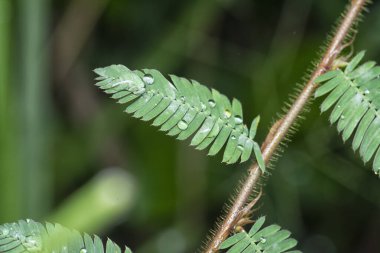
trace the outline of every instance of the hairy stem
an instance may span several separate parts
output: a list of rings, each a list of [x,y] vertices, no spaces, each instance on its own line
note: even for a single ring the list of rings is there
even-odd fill
[[[344,14],[343,20],[341,22],[323,57],[317,66],[315,70],[299,95],[292,105],[287,114],[275,123],[271,128],[261,148],[264,160],[268,163],[283,139],[284,139],[292,125],[293,125],[317,87],[313,82],[317,77],[331,68],[334,61],[345,46],[344,43],[352,27],[356,22],[360,14],[363,10],[367,0],[352,0],[348,9]],[[217,252],[220,245],[227,237],[239,220],[241,216],[241,212],[245,210],[245,206],[262,175],[257,163],[250,166],[248,175],[241,187],[237,196],[234,201],[225,218],[218,228],[204,252],[205,253],[212,253]]]

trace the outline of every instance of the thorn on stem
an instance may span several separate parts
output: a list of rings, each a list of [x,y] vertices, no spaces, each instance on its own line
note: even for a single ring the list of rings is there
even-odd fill
[[[234,227],[234,231],[236,232],[240,232],[244,230],[244,228],[243,228],[245,225],[253,223],[253,220],[250,219],[250,217],[253,211],[253,208],[261,197],[262,195],[262,189],[260,189],[260,191],[256,197],[251,201],[242,209],[238,218],[235,226]]]

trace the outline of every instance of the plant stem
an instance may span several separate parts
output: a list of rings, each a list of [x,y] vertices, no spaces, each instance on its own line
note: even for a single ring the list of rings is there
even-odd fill
[[[352,27],[356,22],[360,14],[363,10],[367,0],[352,0],[348,9],[344,14],[343,20],[341,22],[323,57],[317,66],[306,85],[300,93],[285,116],[276,122],[271,128],[261,148],[264,159],[267,165],[279,145],[284,139],[300,114],[317,87],[313,80],[331,68],[332,64],[344,47],[344,43]],[[248,175],[241,187],[232,205],[223,221],[218,228],[204,252],[205,253],[212,253],[217,252],[220,245],[227,237],[241,217],[241,213],[256,186],[262,174],[256,162],[250,166]]]

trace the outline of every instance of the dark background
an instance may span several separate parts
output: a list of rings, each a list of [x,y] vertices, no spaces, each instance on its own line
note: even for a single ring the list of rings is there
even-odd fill
[[[250,163],[228,166],[220,163],[221,156],[211,157],[188,146],[189,142],[179,142],[150,126],[123,113],[123,106],[116,104],[94,86],[94,68],[117,63],[126,64],[130,69],[155,68],[166,74],[174,74],[194,79],[243,102],[245,121],[249,122],[259,113],[261,118],[257,140],[262,142],[271,124],[305,75],[313,69],[312,62],[319,58],[320,49],[347,1],[315,0],[268,0],[264,1],[232,0],[155,1],[150,0],[0,0],[0,223],[31,217],[39,221],[47,220],[113,239],[120,245],[129,245],[136,253],[171,253],[194,252],[205,238]],[[350,148],[351,140],[344,144],[334,128],[329,126],[326,114],[320,115],[317,100],[313,104],[272,172],[256,215],[267,215],[267,219],[289,229],[299,241],[299,249],[305,252],[380,252],[380,181]],[[380,60],[380,5],[375,0],[361,25],[354,46],[356,51],[367,49],[366,59]]]

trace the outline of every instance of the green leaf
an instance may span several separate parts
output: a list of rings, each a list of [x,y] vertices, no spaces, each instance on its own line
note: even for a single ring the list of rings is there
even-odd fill
[[[356,151],[358,148],[364,164],[374,158],[373,165],[373,170],[378,175],[380,171],[380,154],[379,150],[380,144],[380,81],[379,77],[380,73],[380,66],[375,66],[375,62],[371,61],[360,64],[360,62],[364,56],[364,52],[361,52],[353,58],[345,68],[344,71],[338,70],[328,72],[317,81],[321,82],[320,87],[316,90],[315,95],[317,97],[328,94],[321,105],[322,113],[332,107],[333,109],[330,115],[330,123],[337,123],[337,130],[342,133],[342,137],[344,142],[354,134],[352,148]]]
[[[224,125],[222,129],[217,137],[214,142],[209,151],[208,155],[214,155],[218,153],[226,142],[231,133],[232,129],[233,128],[227,125]]]
[[[343,116],[342,114],[344,110],[348,107],[351,107],[350,103],[352,99],[353,98],[354,98],[356,94],[354,90],[349,89],[345,91],[345,92],[340,98],[337,103],[337,107],[336,105],[330,115],[330,122],[331,124],[335,123],[341,116],[344,120],[345,118],[344,114]]]
[[[216,155],[225,147],[223,162],[230,164],[239,161],[244,162],[248,160],[253,152],[262,170],[265,170],[263,160],[258,145],[254,140],[259,122],[259,117],[254,118],[249,131],[243,122],[242,104],[236,99],[230,100],[224,95],[213,89],[211,90],[195,81],[171,75],[169,80],[162,75],[159,71],[151,69],[137,70],[133,71],[122,65],[112,65],[108,67],[95,69],[95,73],[99,74],[97,84],[105,93],[109,94],[121,104],[129,103],[124,111],[133,115],[133,117],[140,118],[144,121],[153,120],[152,125],[158,127],[171,136],[176,136],[180,140],[184,140],[193,135],[190,145],[195,146],[199,151],[210,147],[208,155]]]
[[[362,51],[358,53],[349,63],[345,69],[345,74],[347,74],[353,71],[363,58],[365,54],[365,51]]]
[[[228,238],[220,245],[219,249],[225,249],[231,247],[233,245],[234,245],[246,237],[246,234],[244,233],[238,233]]]
[[[67,229],[58,224],[47,223],[44,225],[29,219],[27,220],[21,220],[16,223],[7,223],[0,226],[0,252],[5,253],[34,252],[34,253],[57,252],[98,253],[121,253],[121,250],[115,243],[108,239],[105,246],[98,236],[94,236],[94,238],[87,234],[81,235],[78,231]],[[123,253],[131,253],[130,249],[126,247]]]
[[[375,117],[375,113],[373,111],[369,110],[367,110],[367,112],[364,116],[360,122],[353,140],[352,146],[354,151],[356,151],[359,147],[361,144],[365,134],[368,128],[372,121]]]
[[[348,123],[343,130],[343,134],[342,135],[343,141],[346,141],[352,134],[359,123],[361,119],[362,119],[368,108],[366,104],[364,103],[360,103],[359,107],[355,110],[353,115],[348,121]]]
[[[331,92],[323,102],[320,107],[322,112],[326,111],[327,110],[334,105],[347,90],[350,87],[344,82],[340,83],[339,83],[337,87]],[[341,106],[340,104],[339,106]]]
[[[228,162],[232,157],[238,144],[238,137],[241,131],[234,129],[229,137],[225,151],[223,157],[223,162]]]
[[[144,115],[142,118],[142,120],[147,121],[151,120],[161,114],[164,110],[168,108],[168,107],[171,103],[171,100],[168,98],[164,97],[157,105],[156,107],[155,107]]]
[[[330,78],[333,78],[330,80],[326,79],[328,82],[325,83],[318,88],[315,93],[315,97],[319,97],[323,95],[324,95],[332,90],[341,82],[344,77],[341,70],[337,70],[335,71],[327,72],[327,73],[319,77],[322,77],[329,74],[329,73],[333,73],[334,75]],[[315,80],[319,80],[320,81],[318,82],[323,82],[325,79],[321,78],[321,80],[318,79],[318,78]]]
[[[373,169],[376,175],[377,173],[377,176],[380,172],[380,148],[379,148],[376,153],[375,158],[373,164]]]
[[[268,252],[277,253],[288,252],[297,245],[297,241],[291,238],[290,237],[291,233],[286,230],[282,230],[280,226],[276,225],[272,225],[262,228],[265,221],[265,217],[260,217],[251,228],[248,233],[244,230],[229,237],[220,245],[219,249],[229,249],[225,252],[230,253],[232,252],[237,253],[270,253]],[[296,252],[301,252],[297,251],[293,251]]]
[[[208,116],[200,129],[193,138],[191,142],[191,145],[195,146],[200,144],[209,134],[213,128],[215,124],[216,118],[212,117],[213,116]]]
[[[348,73],[347,76],[352,79],[356,79],[364,75],[368,72],[375,66],[376,62],[372,61],[365,63],[356,69],[352,72]],[[358,83],[358,80],[355,81]]]
[[[253,139],[255,137],[257,130],[258,125],[260,120],[260,116],[258,116],[252,121],[250,129],[249,137]]]
[[[251,155],[254,144],[254,143],[251,139],[247,139],[244,145],[244,149],[241,156],[241,162],[243,162],[249,159]],[[261,157],[261,153],[260,151],[260,155]]]
[[[144,116],[156,107],[157,107],[159,103],[163,100],[162,96],[159,95],[159,94],[155,94],[157,95],[152,96],[150,100],[144,106],[137,110],[133,116],[137,118],[140,118]]]
[[[323,74],[319,76],[315,79],[315,83],[319,83],[324,82],[331,79],[335,77],[342,72],[339,70],[333,70],[335,71],[330,71]]]
[[[262,156],[260,147],[257,143],[253,143],[254,152],[256,156],[257,162],[262,172],[265,173],[266,169],[265,168],[265,164],[264,160]]]
[[[263,225],[265,221],[265,216],[263,216],[259,218],[251,228],[249,231],[249,234],[253,236],[255,234],[260,230]]]
[[[380,118],[376,117],[371,123],[366,132],[363,139],[359,150],[360,154],[361,155],[364,162],[366,162],[370,159],[377,148],[379,147],[380,143]]]

